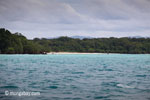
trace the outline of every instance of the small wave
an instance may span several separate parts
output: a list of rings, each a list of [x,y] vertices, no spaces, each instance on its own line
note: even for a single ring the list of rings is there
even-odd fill
[[[117,84],[118,87],[125,88],[135,88],[127,85],[121,84]]]
[[[146,77],[146,75],[136,75],[136,77]]]
[[[72,72],[72,74],[84,74],[84,72]]]
[[[0,64],[0,67],[6,66],[4,64]]]
[[[105,71],[113,71],[113,69],[105,69]]]
[[[19,88],[16,86],[3,86],[1,87],[0,88]]]
[[[94,99],[105,99],[109,97],[107,96],[98,96],[94,97]]]
[[[70,91],[66,92],[63,92],[63,94],[72,94],[72,92],[68,92]]]
[[[50,86],[47,88],[56,89],[59,87],[55,86]]]

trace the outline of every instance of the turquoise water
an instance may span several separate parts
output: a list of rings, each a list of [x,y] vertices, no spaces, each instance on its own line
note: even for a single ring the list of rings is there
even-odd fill
[[[107,100],[150,100],[150,55],[142,55],[120,54],[102,54],[72,55],[67,55],[0,55],[0,100],[42,100],[92,100],[96,99]],[[40,92],[40,96],[5,96],[5,90],[10,91],[18,92],[27,91],[29,92],[36,91]]]

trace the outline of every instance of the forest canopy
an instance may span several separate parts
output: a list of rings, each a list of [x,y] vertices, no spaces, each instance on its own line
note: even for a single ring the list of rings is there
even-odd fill
[[[12,33],[9,31],[3,28],[1,28],[0,31],[0,53],[3,54],[42,54],[45,52],[78,52],[103,53],[117,53],[136,54],[143,54],[150,53],[150,38],[127,38],[129,37],[117,38],[112,37],[108,38],[92,38],[88,39],[88,38],[81,39],[77,39],[64,36],[57,38],[52,39],[42,38],[34,38],[33,40],[29,40],[24,36],[20,33]]]

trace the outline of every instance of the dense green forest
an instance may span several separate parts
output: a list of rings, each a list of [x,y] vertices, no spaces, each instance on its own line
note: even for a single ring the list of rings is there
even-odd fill
[[[37,54],[41,53],[42,54],[45,52],[62,52],[60,51],[67,52],[90,52],[95,53],[93,52],[104,53],[122,53],[137,54],[141,54],[150,53],[150,38],[126,38],[128,37],[120,38],[113,38],[115,37],[107,38],[94,38],[90,39],[86,38],[82,39],[76,39],[68,37],[61,37],[53,39],[48,39],[44,38],[38,39],[40,38],[34,38],[33,40],[29,40],[24,36],[20,33],[15,33],[13,34],[9,31],[3,28],[1,28],[0,31],[0,53],[5,54]]]
[[[9,31],[4,29],[5,28],[1,28],[0,31],[0,53],[5,54],[36,54],[41,53],[45,50],[43,50],[43,46],[39,45],[38,43],[34,42],[31,40],[27,40],[27,38],[20,33],[17,33],[13,34]]]

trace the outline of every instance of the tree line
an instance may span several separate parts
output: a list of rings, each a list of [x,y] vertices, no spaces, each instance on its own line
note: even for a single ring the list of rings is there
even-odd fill
[[[0,31],[0,53],[3,54],[35,54],[42,53],[43,51],[42,49],[43,47],[37,43],[31,40],[29,40],[24,36],[20,33],[17,33],[13,34],[9,31],[3,28],[1,28]]]
[[[129,37],[117,38],[112,37],[110,38],[94,38],[90,39],[86,38],[82,39],[76,39],[68,37],[65,37],[65,36],[53,39],[41,38],[34,38],[33,40],[29,40],[24,36],[20,33],[17,33],[13,34],[9,31],[3,28],[1,29],[0,30],[0,53],[5,54],[40,54],[46,52],[85,52],[96,53],[94,52],[101,53],[117,53],[136,54],[143,54],[150,53],[150,38],[127,38]]]

